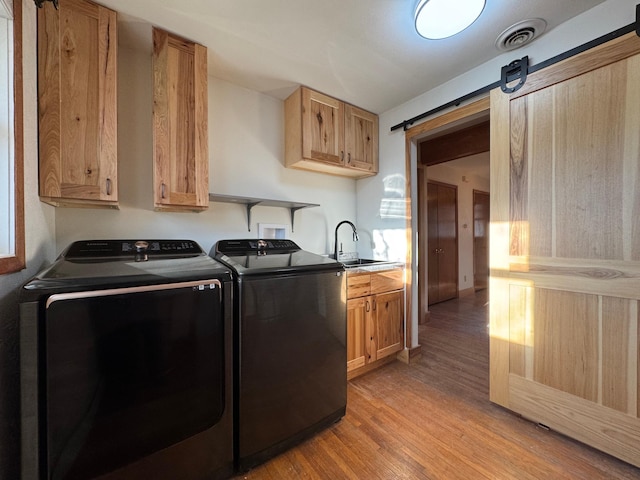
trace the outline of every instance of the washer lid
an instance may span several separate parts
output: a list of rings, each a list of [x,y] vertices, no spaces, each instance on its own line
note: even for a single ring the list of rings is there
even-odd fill
[[[25,290],[51,293],[55,291],[83,291],[92,288],[107,288],[115,286],[123,286],[160,283],[213,278],[224,280],[232,279],[229,269],[205,254],[195,241],[185,240],[84,240],[69,245],[51,266],[43,270],[24,286]]]
[[[291,240],[273,239],[263,240],[257,239],[249,240],[222,240],[217,243],[211,253],[217,260],[226,265],[240,275],[258,275],[316,271],[344,271],[343,265],[331,258],[319,255],[303,250]]]

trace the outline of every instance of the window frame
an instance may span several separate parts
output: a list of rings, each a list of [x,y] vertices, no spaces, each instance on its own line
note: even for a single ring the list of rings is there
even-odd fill
[[[24,159],[23,126],[23,65],[22,60],[23,56],[22,47],[22,0],[13,0],[13,85],[14,113],[13,117],[14,125],[14,157],[13,161],[14,175],[14,251],[11,255],[0,256],[0,274],[18,272],[26,267],[25,252],[24,192]]]

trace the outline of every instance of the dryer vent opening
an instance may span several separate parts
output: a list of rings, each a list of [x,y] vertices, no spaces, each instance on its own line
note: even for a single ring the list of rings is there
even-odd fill
[[[509,27],[500,34],[496,40],[495,45],[497,49],[504,51],[513,50],[521,47],[529,43],[539,36],[545,31],[547,24],[545,20],[537,18],[521,21]]]

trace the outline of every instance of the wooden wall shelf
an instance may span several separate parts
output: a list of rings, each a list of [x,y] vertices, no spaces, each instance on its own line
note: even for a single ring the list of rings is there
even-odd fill
[[[316,204],[297,202],[249,197],[216,194],[209,193],[209,202],[230,203],[234,203],[246,206],[247,216],[248,231],[250,231],[251,215],[252,208],[256,206],[263,206],[287,208],[290,210],[291,220],[291,231],[294,232],[294,222],[295,212],[301,209],[321,206]]]

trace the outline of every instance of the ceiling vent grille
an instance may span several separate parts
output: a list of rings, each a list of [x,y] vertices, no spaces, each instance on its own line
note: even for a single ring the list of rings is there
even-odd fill
[[[545,20],[537,18],[539,19],[531,19],[522,21],[515,24],[503,31],[496,40],[495,44],[497,49],[504,51],[513,50],[521,47],[531,42],[545,31],[547,24]]]

